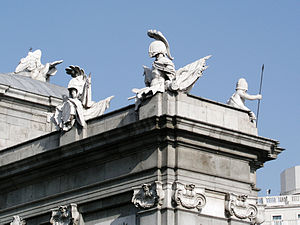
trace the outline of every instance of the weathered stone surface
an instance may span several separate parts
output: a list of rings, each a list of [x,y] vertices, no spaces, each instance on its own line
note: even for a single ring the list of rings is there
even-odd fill
[[[194,184],[183,184],[177,181],[174,184],[174,189],[173,200],[175,204],[179,207],[181,207],[187,209],[197,209],[199,212],[206,205],[206,201],[205,190],[204,188],[195,187],[197,186]]]
[[[52,210],[51,209],[52,213],[50,220],[50,223],[53,225],[84,225],[84,222],[80,213],[79,211],[78,213],[77,205],[75,204],[69,204],[68,206],[64,205]]]
[[[24,220],[19,216],[13,216],[13,219],[11,223],[9,224],[12,225],[26,225],[26,221]]]
[[[257,200],[253,198],[249,198],[248,195],[237,195],[233,193],[227,193],[226,197],[225,212],[228,217],[235,217],[244,221],[250,221],[251,224],[260,224],[264,222],[264,207],[260,206],[257,206],[256,201]]]
[[[144,184],[140,187],[136,187],[133,189],[134,191],[132,199],[132,203],[138,208],[146,209],[158,206],[160,206],[163,204],[164,196],[165,195],[163,190],[162,189],[162,183],[158,181],[154,182],[156,183],[150,184]]]
[[[11,146],[40,136],[48,133],[54,130],[54,125],[47,122],[48,113],[55,110],[53,109],[62,102],[62,96],[67,93],[66,89],[62,87],[45,82],[43,82],[19,75],[9,74],[0,74],[0,132],[0,150]]]
[[[158,93],[150,99],[145,101],[142,108],[140,108],[139,113],[140,119],[149,117],[155,115],[159,116],[164,114],[181,116],[203,122],[246,133],[254,135],[257,135],[257,130],[254,123],[251,123],[248,115],[245,110],[237,109],[227,105],[198,97],[184,94]]]
[[[230,113],[239,119],[248,118],[248,113],[228,106],[192,96],[175,96],[166,93],[155,95],[151,100],[142,105],[138,114],[134,111],[134,105],[129,106],[88,121],[85,136],[71,135],[65,139],[56,131],[10,148],[3,149],[0,153],[0,224],[10,223],[11,216],[21,214],[30,225],[49,223],[50,211],[60,205],[76,203],[86,225],[129,223],[142,225],[155,224],[210,224],[246,224],[237,218],[228,219],[225,215],[225,197],[227,192],[231,191],[238,194],[246,194],[254,198],[257,194],[255,171],[266,161],[274,159],[282,150],[277,141],[257,136],[252,126],[244,121],[242,130],[236,123],[231,129],[217,121],[207,121],[207,107],[219,115]],[[172,202],[175,182],[186,184],[193,184],[197,187],[202,187],[205,192],[206,203],[201,209],[200,216],[197,208],[193,209],[175,206]],[[165,196],[161,206],[138,210],[131,202],[133,188],[154,183],[160,181]],[[187,107],[194,108],[194,111],[182,110],[182,103]]]

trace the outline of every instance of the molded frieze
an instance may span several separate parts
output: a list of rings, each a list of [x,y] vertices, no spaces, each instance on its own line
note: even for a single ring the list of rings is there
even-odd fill
[[[197,187],[193,184],[186,184],[186,185],[179,182],[175,182],[174,185],[175,189],[173,197],[173,199],[176,204],[176,205],[181,206],[188,209],[196,209],[200,211],[205,205],[206,204],[205,189],[203,188]]]
[[[134,191],[132,199],[132,203],[138,208],[148,209],[152,207],[159,206],[163,205],[164,193],[162,189],[162,183],[158,181],[154,182],[156,183],[150,184],[144,184],[140,187],[138,187],[134,188]]]
[[[51,216],[50,223],[53,225],[81,225],[85,224],[80,219],[80,214],[77,209],[77,205],[75,204],[71,204],[67,206],[61,206],[56,209],[53,209],[52,212],[52,218]]]
[[[21,218],[21,217],[17,215],[18,216],[13,216],[13,219],[11,223],[9,224],[12,225],[26,225],[26,221]]]
[[[264,207],[262,206],[257,206],[256,204],[256,200],[250,198],[246,195],[237,195],[232,193],[228,193],[226,196],[225,210],[228,217],[235,216],[236,218],[243,219],[248,219],[250,220],[252,224],[260,224],[264,222]]]

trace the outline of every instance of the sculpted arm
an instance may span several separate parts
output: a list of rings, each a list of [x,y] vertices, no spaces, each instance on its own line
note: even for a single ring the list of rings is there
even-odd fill
[[[258,94],[259,95],[251,95],[247,93],[241,91],[239,94],[242,98],[249,100],[253,100],[262,99],[262,95]]]

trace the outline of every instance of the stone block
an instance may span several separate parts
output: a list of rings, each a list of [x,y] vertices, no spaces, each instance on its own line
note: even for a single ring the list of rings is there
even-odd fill
[[[0,139],[9,139],[9,125],[5,122],[0,121]]]
[[[42,114],[40,113],[38,114],[36,114],[32,115],[32,121],[41,123],[46,124],[47,122],[47,117],[46,113],[44,114],[43,112]]]
[[[61,146],[72,143],[76,141],[80,140],[86,137],[87,135],[87,129],[85,128],[77,128],[77,126],[73,126],[72,129],[67,132],[61,132],[60,141],[60,146]]]
[[[190,118],[190,105],[186,102],[177,102],[177,107],[176,112],[177,110],[176,114],[179,116],[187,118]],[[196,114],[193,119],[195,119],[196,118],[197,120],[197,117]]]
[[[158,216],[159,212],[153,211],[151,212],[146,212],[142,214],[140,214],[138,218],[139,222],[138,224],[141,225],[160,225],[160,223],[157,218],[158,218]]]
[[[25,127],[20,126],[16,125],[10,125],[9,128],[9,133],[10,139],[14,140],[15,142],[16,143],[20,143],[18,142],[24,141],[28,139],[29,128],[25,126]]]
[[[197,172],[201,172],[215,176],[237,180],[243,181],[245,182],[249,181],[249,167],[248,163],[240,160],[235,160],[225,156],[220,155],[216,155],[212,153],[190,149],[184,148],[180,148],[178,151],[178,168],[191,170]]]
[[[210,108],[209,106],[207,109],[207,121],[205,122],[219,126],[224,126],[224,113]]]
[[[224,120],[224,127],[229,128],[227,129],[237,130],[239,129],[238,124],[238,117],[234,112],[232,109],[226,109],[224,113],[224,118],[223,116]]]
[[[7,115],[3,114],[0,113],[0,122],[4,122],[7,123]],[[1,110],[1,109],[0,109]],[[1,112],[1,111],[0,111]]]
[[[33,131],[35,131],[39,133],[42,132],[40,133],[45,133],[46,129],[46,120],[45,123],[38,122],[32,121],[30,121],[30,129]]]
[[[0,138],[0,149],[1,149],[7,146],[7,140]]]

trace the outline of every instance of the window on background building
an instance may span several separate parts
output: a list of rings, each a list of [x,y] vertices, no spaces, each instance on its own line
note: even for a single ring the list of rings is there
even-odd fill
[[[272,216],[272,225],[282,225],[282,216],[280,215],[276,215]]]
[[[299,213],[297,219],[300,220],[300,215]]]

